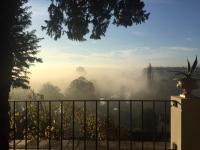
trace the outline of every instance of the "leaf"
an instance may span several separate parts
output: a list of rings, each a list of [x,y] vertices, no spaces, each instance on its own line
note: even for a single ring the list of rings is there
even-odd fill
[[[197,55],[196,58],[192,66],[191,70],[191,74],[194,72],[197,66],[198,61],[197,60]]]
[[[178,71],[177,70],[175,75],[183,75],[187,77],[188,79],[189,75],[187,73],[183,72],[179,71],[181,72]]]
[[[188,74],[191,70],[191,68],[189,60],[187,58],[188,66]]]

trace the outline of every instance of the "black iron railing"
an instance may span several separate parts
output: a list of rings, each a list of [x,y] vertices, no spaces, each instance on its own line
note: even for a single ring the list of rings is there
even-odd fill
[[[102,150],[117,149],[138,150],[161,149],[165,150],[169,149],[170,131],[170,101],[162,100],[47,100],[28,101],[10,101],[11,110],[10,111],[10,119],[11,117],[10,125],[10,149],[69,149],[73,150],[78,149],[91,149]]]

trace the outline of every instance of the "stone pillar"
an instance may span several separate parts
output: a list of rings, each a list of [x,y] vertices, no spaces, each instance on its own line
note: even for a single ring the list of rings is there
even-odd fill
[[[183,98],[179,96],[171,96],[172,103],[171,110],[171,147],[172,149],[176,147],[177,147],[177,150],[199,150],[200,148],[200,98],[193,98],[189,99]]]

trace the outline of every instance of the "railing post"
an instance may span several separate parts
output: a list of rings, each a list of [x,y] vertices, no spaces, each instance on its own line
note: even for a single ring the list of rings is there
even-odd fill
[[[142,150],[144,150],[144,101],[141,101],[141,132],[142,130],[141,134],[142,132],[141,139],[142,144],[141,147],[142,145]]]
[[[75,136],[74,138],[75,134],[74,132],[75,128],[75,103],[76,102],[72,101],[72,150],[74,150],[75,146],[74,139],[75,141]]]
[[[96,119],[95,123],[96,121],[95,125],[96,123],[95,129],[96,127],[95,131],[96,129],[96,140],[95,147],[96,145],[96,150],[98,150],[98,102],[96,99],[96,107],[95,112],[96,116],[95,114],[96,118],[94,119]]]
[[[132,150],[133,145],[132,144],[132,133],[133,129],[132,131],[133,125],[132,124],[133,120],[132,122],[133,118],[132,120],[132,101],[130,99],[129,103],[130,101],[130,150]]]
[[[51,115],[51,101],[49,101],[49,123],[48,121],[49,127],[49,132],[48,130],[49,134],[49,138],[48,136],[49,142],[49,149],[51,149],[51,130],[50,130],[52,123],[52,122],[51,118],[52,120]]]
[[[13,144],[14,150],[17,148],[15,148],[16,140],[16,116],[15,115],[16,111],[16,107],[15,109],[16,105],[14,100],[13,106],[13,110],[14,120],[14,146]]]
[[[118,136],[118,144],[119,150],[121,149],[121,137],[120,139],[121,135],[120,137],[121,132],[120,127],[121,129],[121,115],[120,117],[121,113],[120,115],[121,109],[120,103],[121,104],[119,99],[118,104],[118,118],[119,116],[118,120],[119,128],[118,133],[119,131]]]
[[[106,137],[107,139],[106,138],[107,142],[106,140],[107,144],[107,150],[109,150],[109,99],[107,102],[107,120],[106,133]]]
[[[84,150],[86,150],[86,145],[87,137],[86,124],[86,100],[84,100]]]
[[[154,127],[153,131],[154,129],[153,134],[153,150],[157,149],[156,148],[156,133],[157,129],[156,125],[157,127],[156,120],[156,114],[155,105],[155,101],[153,101],[153,117]]]
[[[61,124],[60,129],[61,127],[60,132],[60,143],[61,141],[60,145],[61,143],[60,149],[62,150],[63,148],[63,101],[60,101],[60,118],[61,122],[60,120]]]
[[[25,120],[26,118],[25,123],[26,127],[25,128],[25,149],[27,149],[27,142],[28,138],[27,137],[28,135],[27,131],[28,133],[28,116],[27,112],[28,114],[28,109],[27,105],[28,105],[26,100],[25,105]]]
[[[40,121],[39,120],[40,116],[39,111],[40,113],[39,108],[39,101],[37,101],[37,149],[39,149],[39,145],[40,135]]]

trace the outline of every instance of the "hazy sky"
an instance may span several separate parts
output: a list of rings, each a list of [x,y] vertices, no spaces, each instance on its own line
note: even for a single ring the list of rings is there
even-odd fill
[[[33,23],[32,28],[37,30],[37,36],[46,38],[41,43],[41,53],[38,55],[43,58],[44,64],[36,64],[36,66],[32,68],[32,74],[31,78],[37,79],[40,74],[47,73],[54,73],[61,74],[73,68],[75,69],[77,66],[107,68],[133,68],[146,67],[150,63],[154,66],[185,66],[187,58],[193,60],[196,55],[200,56],[200,0],[144,0],[146,5],[145,9],[151,13],[150,18],[143,24],[127,28],[117,27],[110,25],[106,33],[106,36],[102,38],[102,40],[88,40],[84,42],[76,42],[68,40],[67,36],[63,36],[62,39],[55,41],[46,35],[45,36],[45,31],[41,31],[41,25],[45,25],[44,20],[48,18],[48,14],[47,10],[50,0],[30,0],[30,4],[33,12],[32,19]]]

